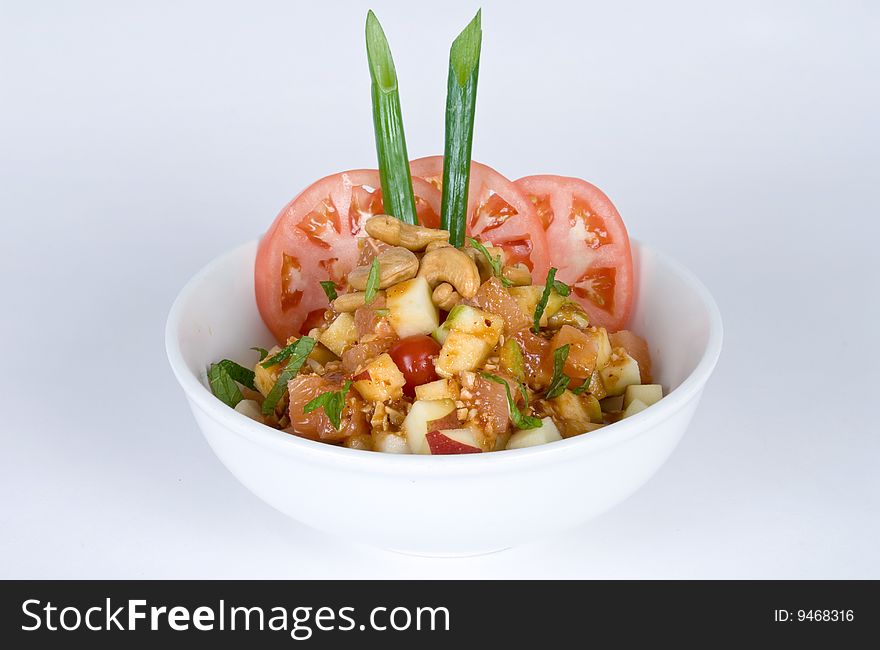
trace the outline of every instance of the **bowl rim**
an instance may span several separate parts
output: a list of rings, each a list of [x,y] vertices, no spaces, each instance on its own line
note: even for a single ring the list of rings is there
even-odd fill
[[[199,288],[219,267],[257,247],[256,239],[240,245],[216,257],[200,269],[182,288],[171,307],[166,321],[165,336],[166,355],[176,378],[191,403],[225,428],[261,446],[267,446],[286,454],[294,453],[309,461],[344,466],[354,470],[411,473],[415,470],[436,474],[481,473],[488,469],[505,470],[529,463],[565,460],[576,454],[592,453],[628,442],[683,409],[703,388],[715,368],[722,347],[723,327],[720,312],[712,295],[702,282],[686,267],[667,255],[633,238],[630,243],[642,254],[649,253],[668,266],[689,285],[699,298],[708,315],[709,329],[706,345],[702,357],[692,372],[657,404],[631,417],[590,433],[539,446],[480,454],[447,455],[439,456],[412,454],[385,454],[351,449],[299,437],[259,423],[229,407],[215,397],[208,388],[188,367],[183,355],[178,334],[184,307]]]

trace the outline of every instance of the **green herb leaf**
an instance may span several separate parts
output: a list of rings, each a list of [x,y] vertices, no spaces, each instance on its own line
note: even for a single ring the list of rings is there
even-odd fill
[[[338,430],[341,424],[341,415],[345,405],[345,399],[352,384],[352,380],[347,380],[341,389],[337,391],[328,391],[319,395],[304,405],[303,412],[307,414],[316,410],[322,408],[335,429]]]
[[[483,255],[490,265],[493,275],[499,279],[505,287],[511,286],[512,282],[503,275],[503,268],[501,255],[493,256],[489,253],[488,249],[480,242],[473,238],[467,237],[469,244]]]
[[[371,90],[374,128],[384,207],[385,211],[408,224],[418,224],[404,132],[396,72],[387,39],[381,26],[373,12],[369,10],[366,21],[366,44],[371,80]]]
[[[517,407],[509,386],[508,382],[502,378],[488,373],[483,372],[481,375],[484,379],[503,385],[505,388],[511,420],[516,428],[521,430],[526,429],[539,428],[542,423],[540,419],[533,416],[523,414]],[[524,386],[520,382],[519,389],[525,400],[525,408],[528,409],[528,397]]]
[[[375,298],[380,285],[380,271],[378,257],[377,257],[372,260],[365,291],[365,304],[371,304]]]
[[[279,362],[268,363],[288,350],[284,359],[289,359],[263,403],[262,408],[263,414],[268,415],[273,412],[287,390],[287,383],[297,375],[308,356],[314,347],[316,342],[313,338],[304,335],[294,343],[286,347],[272,358],[262,363],[263,367],[268,367]]]
[[[474,18],[454,41],[450,49],[445,126],[445,143],[441,214],[441,228],[450,231],[449,241],[453,246],[460,247],[464,244],[474,122],[476,96],[481,46],[481,13],[479,10]]]
[[[563,373],[564,365],[570,350],[570,344],[566,344],[554,350],[553,357],[553,374],[544,398],[549,400],[559,396],[567,389],[571,381],[569,377]]]
[[[258,352],[260,356],[259,360],[262,361],[268,356],[268,350],[264,348],[258,347],[252,347],[250,349]]]
[[[321,281],[320,284],[330,302],[336,299],[338,294],[337,294],[335,282],[330,280],[326,281]]]
[[[599,382],[598,373],[594,371],[593,376],[586,378],[580,386],[570,389],[572,393],[576,395],[580,395],[589,390],[592,392],[590,389],[592,385],[594,380]]]
[[[377,316],[384,317],[390,315],[390,309],[386,308],[378,308],[380,309],[375,309],[374,311]]]
[[[233,380],[243,385],[252,390],[257,390],[254,383],[255,373],[248,368],[244,367],[233,361],[225,359],[214,365],[223,367]]]
[[[566,284],[558,280],[554,280],[553,287],[556,293],[563,297],[569,296],[570,292],[570,287]]]
[[[226,366],[221,363],[211,365],[208,371],[208,376],[209,384],[214,395],[230,407],[235,408],[239,402],[244,398],[240,389],[230,374]]]
[[[264,360],[259,364],[264,368],[269,368],[285,361],[293,355],[298,349],[299,341],[303,338],[307,339],[310,337],[302,337],[302,338],[286,346],[280,350],[274,355]]]
[[[536,334],[540,332],[540,322],[547,305],[550,295],[554,287],[555,279],[555,275],[557,271],[556,267],[551,267],[548,273],[543,292],[536,306],[533,321],[533,330]]]

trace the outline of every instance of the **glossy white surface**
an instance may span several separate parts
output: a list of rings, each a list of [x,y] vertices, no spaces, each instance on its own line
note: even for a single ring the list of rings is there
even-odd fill
[[[874,397],[880,374],[877,243],[880,239],[878,178],[880,45],[876,2],[541,2],[483,1],[484,42],[474,154],[510,176],[549,171],[582,176],[602,187],[620,209],[632,234],[686,265],[709,286],[724,316],[726,347],[687,434],[651,482],[613,510],[575,530],[498,554],[459,560],[419,559],[346,543],[295,523],[255,498],[219,463],[197,428],[165,357],[163,335],[169,305],[187,279],[219,253],[256,237],[287,200],[312,179],[340,168],[371,165],[375,156],[361,31],[368,2],[145,3],[37,3],[11,0],[0,6],[0,190],[3,371],[0,375],[0,577],[159,577],[664,578],[879,578],[880,443]],[[401,81],[408,145],[413,157],[441,150],[448,42],[476,8],[472,2],[450,0],[442,13],[432,5],[371,1],[390,37]],[[321,65],[301,62],[320,51]]]
[[[251,276],[256,246],[254,241],[218,258],[199,272],[182,291],[171,310],[166,329],[166,353],[204,435],[225,466],[257,496],[292,518],[345,539],[420,555],[475,555],[504,549],[572,528],[611,508],[640,487],[661,466],[684,433],[720,352],[723,336],[720,316],[708,291],[685,268],[634,242],[637,296],[631,329],[649,337],[656,378],[670,394],[649,410],[591,434],[533,448],[477,455],[435,457],[358,452],[302,439],[259,424],[214,399],[207,387],[206,366],[224,357],[253,364],[253,344],[269,347],[272,341],[256,310]],[[550,498],[554,493],[572,498]]]

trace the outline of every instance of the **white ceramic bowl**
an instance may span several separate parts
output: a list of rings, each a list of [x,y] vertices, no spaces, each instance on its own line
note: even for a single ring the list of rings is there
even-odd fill
[[[256,241],[239,247],[208,264],[184,287],[171,309],[166,326],[166,350],[172,369],[185,392],[200,429],[223,464],[254,494],[283,513],[310,526],[349,539],[404,552],[423,555],[469,555],[494,551],[563,531],[591,519],[624,500],[646,482],[667,459],[688,426],[721,350],[722,326],[719,312],[709,292],[690,272],[663,255],[634,242],[637,295],[631,329],[647,338],[654,363],[654,373],[669,395],[640,414],[592,433],[538,447],[476,455],[440,456],[397,455],[351,450],[299,438],[257,423],[223,404],[207,389],[207,365],[225,357],[249,365],[255,362],[251,346],[270,346],[272,338],[259,317],[254,298],[253,271]]]

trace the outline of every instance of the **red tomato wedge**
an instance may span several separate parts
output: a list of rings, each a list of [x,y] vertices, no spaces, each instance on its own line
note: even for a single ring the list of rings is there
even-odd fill
[[[467,224],[466,231],[469,236],[490,242],[504,250],[507,264],[522,262],[531,270],[534,283],[543,283],[551,264],[542,225],[531,202],[515,184],[492,168],[480,163],[472,162],[469,189]],[[411,161],[411,172],[413,176],[426,180],[438,189],[442,188],[443,156],[432,156]]]
[[[358,259],[358,237],[367,236],[362,227],[367,219],[383,212],[379,173],[375,170],[355,170],[328,176],[312,184],[283,208],[260,242],[255,263],[255,288],[257,305],[264,322],[278,341],[283,343],[290,336],[305,333],[318,321],[328,306],[328,299],[321,286],[320,281],[332,280],[341,288]],[[419,222],[428,227],[438,227],[441,201],[440,191],[422,179],[413,179]]]
[[[572,286],[572,294],[585,309],[593,324],[615,331],[625,327],[631,313],[634,295],[632,254],[626,228],[616,208],[602,191],[586,181],[575,178],[547,175],[537,175],[519,179],[515,184],[526,193],[543,225],[550,251],[550,263],[559,270],[555,278]]]

